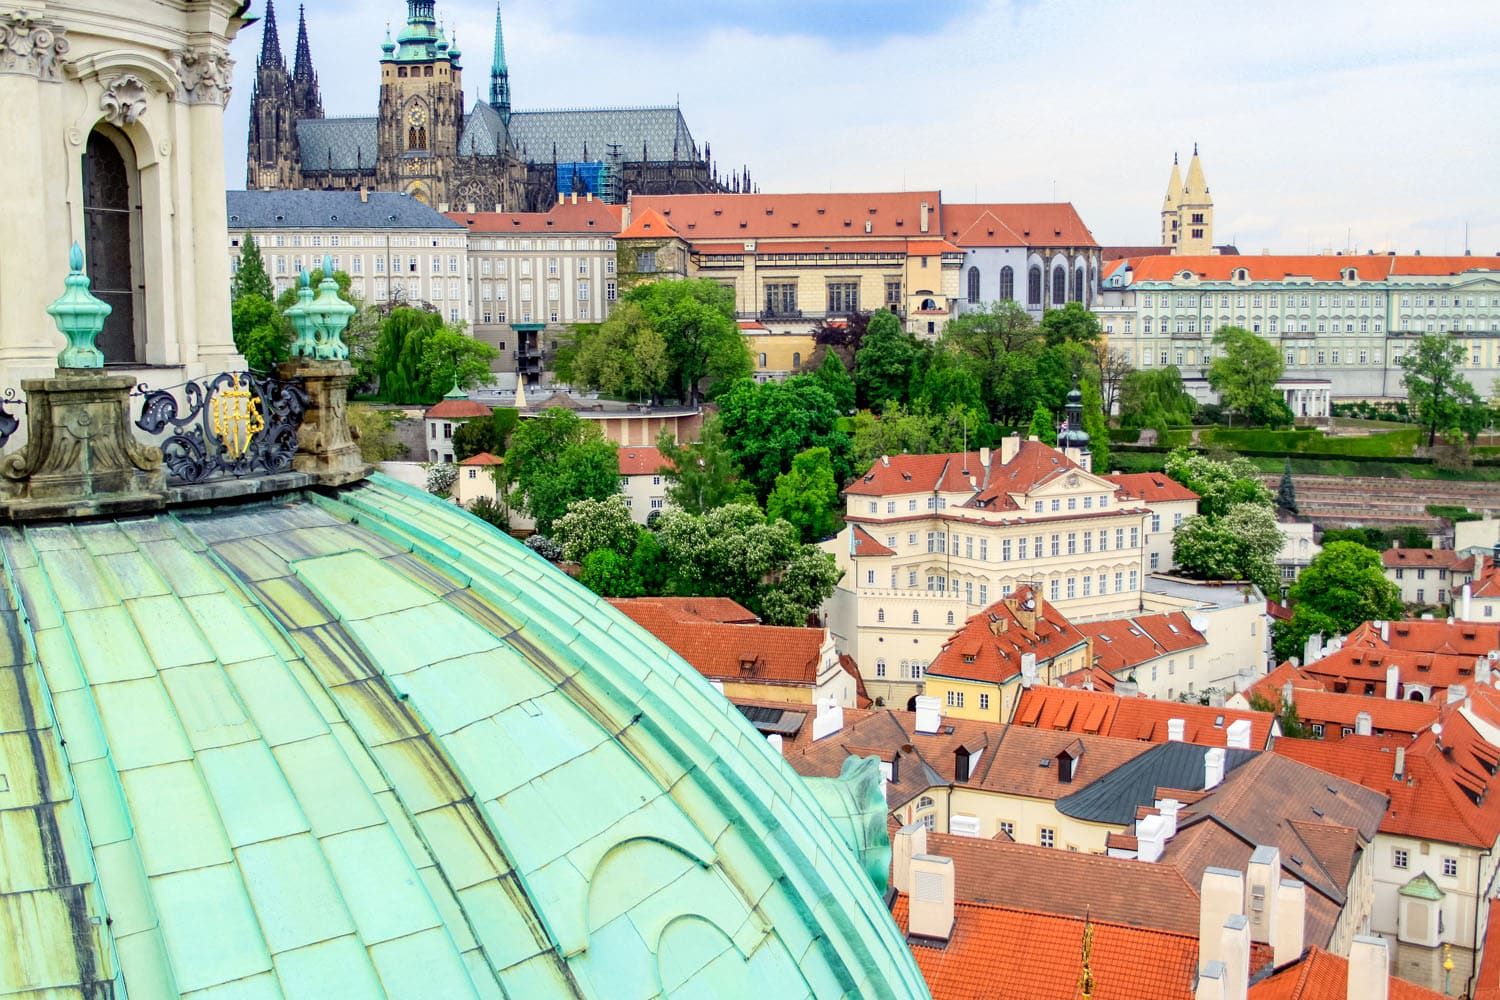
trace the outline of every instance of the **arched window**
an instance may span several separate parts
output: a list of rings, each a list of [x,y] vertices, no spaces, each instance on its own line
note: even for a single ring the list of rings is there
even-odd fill
[[[955,619],[954,612],[948,610],[946,618],[946,622],[949,626],[955,624]]]
[[[976,267],[970,267],[968,271],[968,302],[972,304],[977,304],[980,300],[980,270]]]
[[[920,615],[918,610],[913,610],[912,615],[912,624],[920,624]]]
[[[933,798],[924,795],[919,800],[916,807],[919,812],[934,808],[935,802]]]
[[[138,180],[133,150],[127,137],[105,126],[94,130],[88,138],[82,168],[86,265],[94,294],[113,307],[96,342],[108,363],[135,362],[140,359],[137,314],[144,312],[140,307],[143,267]]]
[[[1014,300],[1014,275],[1012,267],[1006,266],[1000,270],[1000,280],[999,297],[1001,301]]]
[[[801,366],[801,359],[800,352],[793,352],[792,359],[792,367],[798,370]]]
[[[1028,280],[1028,304],[1038,306],[1042,304],[1042,272],[1040,267],[1034,265],[1029,269]]]
[[[1075,271],[1075,300],[1081,302],[1086,302],[1087,298],[1087,292],[1086,273],[1084,268],[1081,264]]]
[[[1065,304],[1066,298],[1067,272],[1060,262],[1053,270],[1052,279],[1052,304],[1061,305]]]
[[[885,621],[885,612],[883,608],[879,608],[877,611],[877,622],[882,623]]]

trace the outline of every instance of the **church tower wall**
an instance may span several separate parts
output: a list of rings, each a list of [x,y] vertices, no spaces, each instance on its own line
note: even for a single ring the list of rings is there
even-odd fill
[[[403,192],[434,206],[448,202],[449,177],[458,154],[458,142],[464,123],[464,112],[461,69],[433,15],[434,0],[408,0],[408,21],[394,44],[387,41],[381,65],[378,137],[377,183],[382,189]]]

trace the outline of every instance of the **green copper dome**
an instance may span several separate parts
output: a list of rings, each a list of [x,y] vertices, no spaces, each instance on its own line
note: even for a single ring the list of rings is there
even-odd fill
[[[882,870],[884,842],[864,812],[880,786],[872,761],[837,794],[814,793],[699,674],[609,606],[518,544],[451,505],[379,477],[339,491],[309,491],[227,508],[180,507],[154,516],[0,527],[0,859],[0,995],[30,997],[491,997],[924,997],[927,992],[869,873]]]

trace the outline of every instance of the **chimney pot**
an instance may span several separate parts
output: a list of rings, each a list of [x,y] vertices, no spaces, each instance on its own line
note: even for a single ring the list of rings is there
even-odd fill
[[[1383,938],[1370,935],[1356,935],[1350,947],[1347,981],[1347,1000],[1388,1000],[1390,975],[1387,943]]]
[[[1183,742],[1185,737],[1185,720],[1181,718],[1172,718],[1168,720],[1168,740],[1174,742]]]
[[[927,829],[925,823],[918,821],[903,826],[897,831],[892,844],[893,869],[892,876],[893,887],[899,892],[911,894],[911,862],[913,857],[926,854],[927,842]]]
[[[1250,744],[1252,733],[1252,725],[1249,719],[1239,719],[1229,724],[1226,733],[1226,745],[1231,748],[1250,749]]]
[[[1362,711],[1356,714],[1355,727],[1355,735],[1368,736],[1372,734],[1372,718],[1369,712]]]
[[[1213,747],[1206,750],[1204,756],[1204,790],[1209,791],[1217,787],[1222,782],[1225,773],[1226,749],[1217,747]]]
[[[1281,868],[1279,850],[1273,846],[1259,845],[1253,852],[1246,870],[1244,912],[1249,919],[1252,940],[1259,943],[1273,944],[1276,938],[1277,924],[1276,894],[1281,875]]]
[[[918,696],[915,701],[915,727],[917,732],[923,734],[936,734],[939,730],[942,716],[939,699],[933,696]]]
[[[1215,867],[1206,867],[1200,879],[1200,924],[1199,928],[1200,964],[1225,959],[1220,931],[1228,917],[1240,913],[1244,899],[1244,881],[1242,872]]]
[[[1300,881],[1285,879],[1277,883],[1275,902],[1276,912],[1274,933],[1272,939],[1275,965],[1279,966],[1295,960],[1303,952],[1305,925],[1305,885]]]
[[[813,721],[813,738],[814,742],[843,729],[842,708],[830,694],[826,701],[819,704],[817,712]]]
[[[1251,944],[1247,918],[1243,913],[1234,913],[1226,918],[1220,930],[1222,944],[1221,957],[1225,969],[1224,988],[1225,1000],[1246,1000],[1248,993]]]
[[[1404,779],[1405,763],[1405,747],[1397,747],[1395,750],[1395,756],[1393,772],[1393,779],[1399,781]]]

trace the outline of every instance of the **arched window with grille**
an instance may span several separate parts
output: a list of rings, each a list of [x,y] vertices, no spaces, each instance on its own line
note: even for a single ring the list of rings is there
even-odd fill
[[[1067,271],[1060,262],[1053,270],[1052,279],[1052,305],[1063,305],[1066,301]]]
[[[133,148],[127,136],[103,124],[88,136],[82,167],[85,260],[93,294],[112,307],[96,343],[108,363],[139,362],[142,337],[138,320],[145,315],[141,299],[144,292],[139,180]]]
[[[1086,302],[1087,298],[1087,285],[1085,268],[1080,264],[1075,271],[1075,276],[1074,299],[1079,302]]]
[[[1034,264],[1029,270],[1028,279],[1028,304],[1039,307],[1042,303],[1042,269]]]
[[[1014,276],[1013,267],[1005,266],[1000,270],[999,289],[999,297],[1001,301],[1014,300]]]
[[[968,271],[967,282],[967,299],[969,303],[976,304],[980,302],[980,272],[977,267],[971,266]]]

